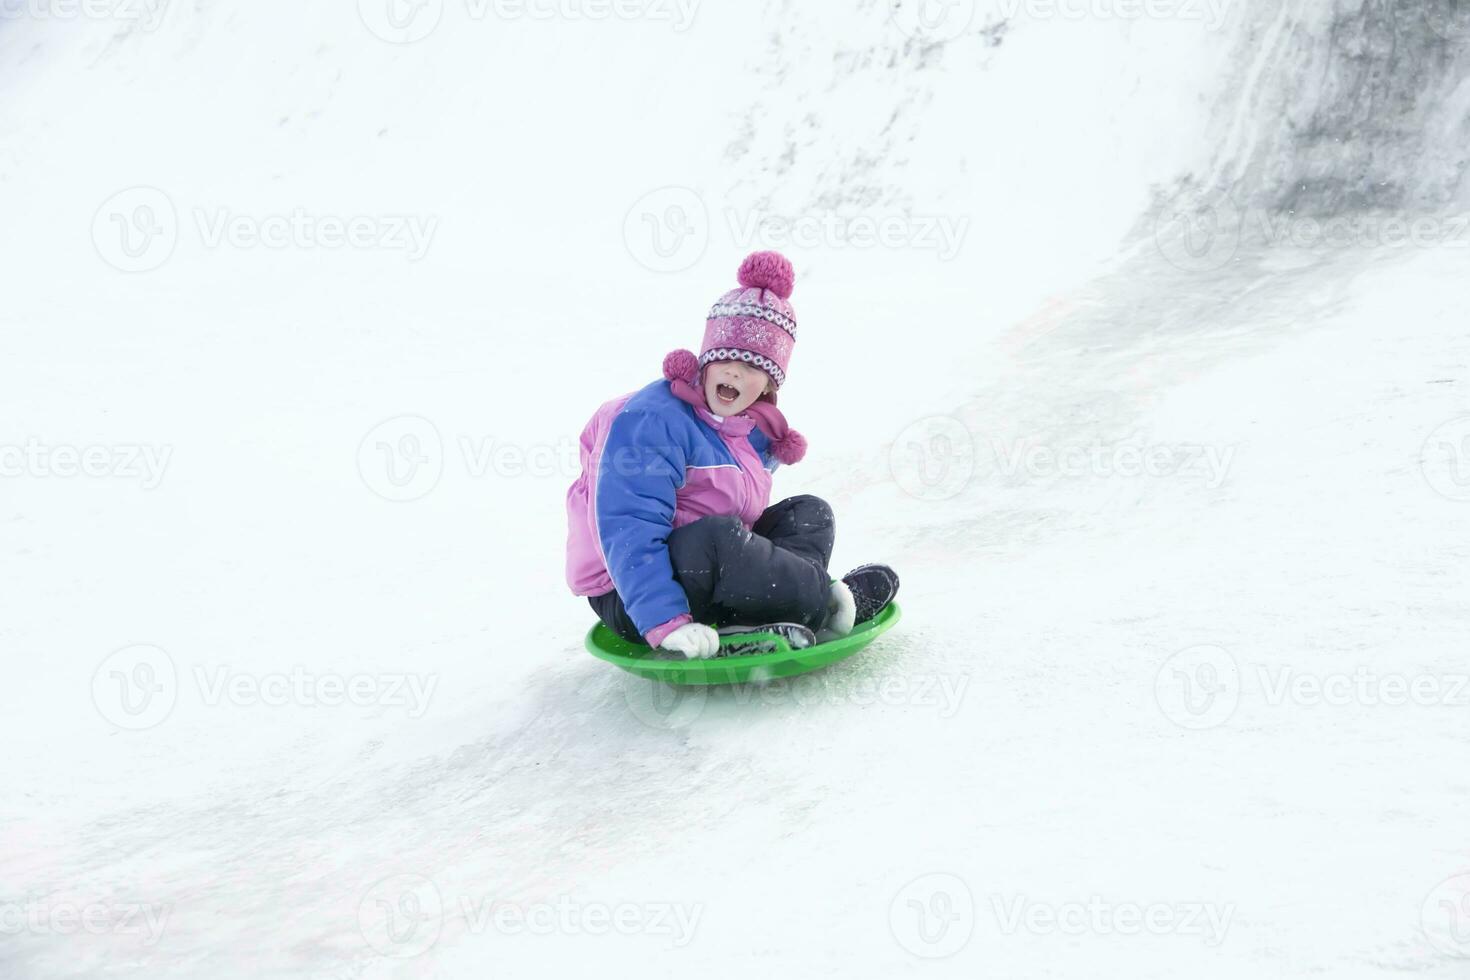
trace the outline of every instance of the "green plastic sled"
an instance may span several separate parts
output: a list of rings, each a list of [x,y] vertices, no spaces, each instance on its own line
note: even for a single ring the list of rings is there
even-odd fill
[[[793,650],[783,637],[774,634],[756,633],[722,638],[721,645],[758,640],[773,642],[776,652],[705,659],[682,659],[664,652],[657,654],[648,646],[623,639],[601,622],[590,629],[585,640],[586,649],[595,656],[640,677],[672,684],[691,685],[739,684],[799,675],[822,668],[856,653],[899,621],[901,613],[898,604],[890,603],[872,619],[858,626],[849,635],[804,649]]]

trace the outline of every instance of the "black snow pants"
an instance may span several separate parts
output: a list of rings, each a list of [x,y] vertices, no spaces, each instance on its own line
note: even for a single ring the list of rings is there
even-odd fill
[[[667,540],[675,578],[686,593],[693,621],[713,626],[738,625],[756,626],[777,622],[796,622],[816,631],[826,623],[830,581],[827,569],[835,539],[834,515],[828,503],[810,494],[785,499],[767,508],[749,532],[735,516],[705,517],[673,530]],[[627,613],[622,599],[615,590],[588,599],[600,619],[623,638],[640,643],[644,640]]]

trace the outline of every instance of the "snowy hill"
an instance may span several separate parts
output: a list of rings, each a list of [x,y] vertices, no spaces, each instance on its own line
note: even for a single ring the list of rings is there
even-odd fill
[[[1453,0],[1138,4],[750,5],[641,0],[629,4],[137,2],[35,3],[6,5],[0,27],[0,240],[0,495],[5,799],[0,814],[0,974],[9,977],[454,977],[558,971],[845,975],[1461,977],[1470,951],[1470,850],[1465,843],[1470,527],[1465,138],[1470,119],[1470,22]],[[591,613],[563,584],[564,507],[581,426],[600,402],[653,380],[665,351],[698,344],[704,313],[749,249],[790,254],[803,333],[780,404],[812,451],[776,476],[774,498],[816,492],[838,512],[837,569],[884,559],[902,574],[903,623],[862,655],[797,682],[712,691],[664,689],[616,672],[581,650]]]

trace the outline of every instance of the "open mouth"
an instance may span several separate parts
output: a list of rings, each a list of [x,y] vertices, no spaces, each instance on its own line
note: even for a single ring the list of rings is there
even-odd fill
[[[717,385],[716,393],[718,398],[723,402],[727,404],[732,404],[739,400],[740,392],[736,387],[723,383]]]

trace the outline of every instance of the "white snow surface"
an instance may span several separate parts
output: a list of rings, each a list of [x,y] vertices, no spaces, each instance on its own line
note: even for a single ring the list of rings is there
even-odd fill
[[[1469,441],[1464,232],[1450,190],[1407,207],[1320,214],[1359,223],[1432,221],[1432,244],[1326,246],[1266,235],[1256,219],[1224,259],[1171,245],[1159,202],[1215,173],[1322,172],[1322,154],[1260,156],[1282,136],[1265,84],[1301,56],[1284,35],[1337,50],[1320,4],[1234,3],[1227,19],[1040,16],[1029,4],[981,4],[958,37],[914,41],[886,4],[632,4],[644,17],[591,17],[588,5],[427,4],[438,29],[412,44],[379,39],[373,3],[201,0],[115,5],[107,15],[37,0],[0,19],[0,527],[0,736],[0,977],[535,977],[539,975],[1464,978],[1470,953]],[[884,560],[901,573],[902,622],[860,655],[799,681],[712,690],[663,688],[621,673],[582,650],[591,610],[564,587],[565,502],[579,430],[600,402],[652,381],[667,350],[698,345],[705,311],[756,247],[780,247],[795,260],[800,338],[779,404],[812,448],[776,475],[773,499],[814,492],[834,505],[839,529],[833,571]],[[211,228],[301,213],[308,219],[407,216],[428,230],[423,250],[214,241]],[[1424,162],[1453,170],[1465,44],[1440,20]],[[753,217],[901,219],[909,240],[863,247],[831,230],[797,243],[740,234]],[[177,240],[168,256],[129,272],[115,219],[146,202]],[[694,200],[696,246],[667,261],[645,232]],[[944,256],[920,229],[964,229]],[[1316,216],[1262,211],[1271,227]],[[75,472],[91,448],[102,474]]]

